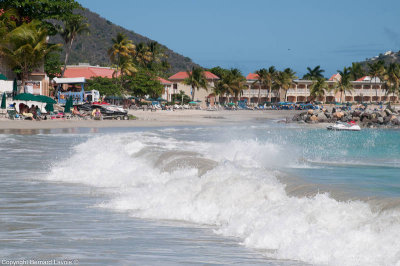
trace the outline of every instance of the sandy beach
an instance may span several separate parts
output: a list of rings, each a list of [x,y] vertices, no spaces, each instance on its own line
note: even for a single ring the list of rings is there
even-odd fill
[[[271,119],[276,120],[290,118],[295,114],[302,111],[284,110],[246,111],[248,110],[230,111],[225,110],[217,111],[191,110],[163,111],[159,110],[155,112],[138,110],[136,111],[130,110],[129,114],[137,117],[137,119],[125,121],[119,120],[85,120],[71,119],[36,121],[25,120],[21,121],[17,120],[0,119],[0,130],[19,129],[50,129],[73,128],[91,128],[114,127],[153,127],[176,126],[190,126],[199,125],[204,126],[211,125],[230,125],[236,123],[267,119]]]

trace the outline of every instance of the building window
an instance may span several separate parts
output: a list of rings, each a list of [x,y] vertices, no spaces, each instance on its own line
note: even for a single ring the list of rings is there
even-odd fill
[[[173,85],[173,89],[177,90],[176,89],[178,88],[177,83],[174,83]]]

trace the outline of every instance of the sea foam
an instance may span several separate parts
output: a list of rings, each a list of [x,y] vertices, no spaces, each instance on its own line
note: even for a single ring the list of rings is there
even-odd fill
[[[75,147],[68,159],[52,167],[51,173],[47,176],[47,180],[77,183],[104,188],[110,193],[110,200],[98,205],[100,207],[125,212],[134,217],[144,218],[178,220],[215,226],[215,233],[226,236],[237,237],[243,245],[260,250],[265,255],[271,258],[297,260],[313,264],[336,265],[400,265],[400,213],[394,209],[373,211],[367,203],[360,201],[339,202],[326,194],[320,194],[310,197],[295,197],[287,194],[284,186],[276,177],[280,168],[287,164],[294,163],[295,158],[282,145],[254,140],[234,140],[223,143],[214,143],[188,140],[184,141],[154,133],[131,133],[122,135],[107,135],[95,137]]]

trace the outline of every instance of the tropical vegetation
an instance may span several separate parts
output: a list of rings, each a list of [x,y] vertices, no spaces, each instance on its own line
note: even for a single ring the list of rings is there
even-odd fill
[[[203,90],[208,90],[208,86],[206,77],[205,76],[204,69],[203,69],[199,67],[193,67],[191,71],[188,70],[187,73],[188,77],[182,82],[185,84],[191,86],[192,90],[191,91],[191,98],[193,102],[194,98],[196,90],[205,89]]]
[[[345,96],[346,92],[349,92],[353,90],[352,85],[350,81],[351,81],[350,71],[349,68],[344,67],[343,71],[338,70],[339,75],[340,73],[341,78],[336,82],[335,91],[336,92],[340,92],[340,102],[343,102],[343,96]]]
[[[324,78],[323,74],[322,73],[326,71],[322,69],[321,69],[319,65],[312,69],[309,67],[307,67],[307,71],[308,71],[303,77],[303,79],[310,80],[318,80]]]

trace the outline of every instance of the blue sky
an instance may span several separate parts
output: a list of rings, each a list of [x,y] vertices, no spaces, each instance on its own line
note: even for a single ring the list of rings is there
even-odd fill
[[[396,0],[367,1],[353,0],[245,0],[155,0],[149,1],[129,0],[77,0],[84,6],[106,18],[114,23],[157,41],[182,55],[190,57],[193,61],[205,67],[221,66],[227,68],[239,68],[245,75],[257,69],[273,65],[279,69],[291,67],[301,76],[306,72],[306,68],[321,65],[327,77],[353,62],[364,60],[389,50],[400,51],[400,1]]]

